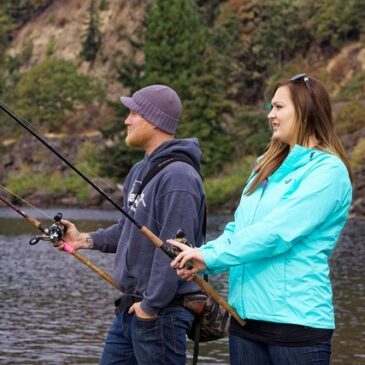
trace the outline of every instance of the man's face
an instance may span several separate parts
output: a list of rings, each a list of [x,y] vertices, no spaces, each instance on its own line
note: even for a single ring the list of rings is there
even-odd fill
[[[131,110],[125,122],[126,127],[127,125],[127,135],[125,139],[126,144],[131,147],[137,147],[145,149],[148,145],[151,139],[154,134],[156,127],[150,123],[139,114]]]

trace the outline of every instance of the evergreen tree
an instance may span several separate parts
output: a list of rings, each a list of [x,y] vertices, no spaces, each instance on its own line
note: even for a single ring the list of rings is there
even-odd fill
[[[168,84],[179,92],[183,99],[191,96],[189,89],[192,81],[192,77],[202,73],[204,51],[207,38],[207,31],[203,24],[196,6],[194,0],[179,1],[181,0],[156,0],[150,8],[148,13],[145,43],[143,49],[145,56],[145,76],[144,80],[145,84],[160,83]]]
[[[258,16],[260,9],[258,4],[254,1],[249,1],[245,0],[244,4],[236,4],[226,3],[221,6],[213,29],[213,41],[222,70],[227,92],[229,99],[240,105],[255,103],[257,99],[262,92],[262,87],[265,68],[263,60],[254,52],[254,44],[253,39],[255,31],[259,19]]]
[[[304,16],[305,12],[303,8],[307,7],[299,0],[264,0],[262,4],[259,27],[255,31],[253,51],[266,62],[266,67],[270,70],[277,67],[282,68],[284,62],[287,61],[296,54],[304,51],[308,48],[309,40],[309,33],[306,20]]]
[[[2,0],[5,5],[6,3],[7,12],[8,14],[16,25],[20,26],[24,24],[31,19],[36,16],[40,13],[51,4],[53,0]]]
[[[6,7],[4,4],[0,4],[0,68],[1,68],[4,62],[4,57],[6,48],[8,44],[9,38],[9,33],[12,28],[12,27],[9,16],[8,16],[6,11]]]
[[[212,47],[208,29],[199,13],[195,0],[155,0],[148,13],[146,38],[144,47],[145,59],[145,84],[162,83],[169,85],[177,91],[183,100],[184,109],[182,119],[178,127],[178,137],[189,137],[194,136],[199,138],[203,152],[203,174],[211,174],[216,172],[222,163],[229,158],[232,147],[229,141],[229,137],[223,126],[223,113],[229,110],[229,105],[226,101],[226,90],[214,48]]]
[[[99,29],[99,22],[97,10],[95,5],[94,0],[92,0],[89,9],[89,19],[87,24],[86,33],[84,37],[84,40],[82,44],[82,49],[80,53],[80,56],[89,62],[93,63],[101,46],[101,35]]]

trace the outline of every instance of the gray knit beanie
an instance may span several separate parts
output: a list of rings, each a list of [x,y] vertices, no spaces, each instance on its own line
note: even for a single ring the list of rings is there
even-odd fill
[[[137,91],[130,97],[121,97],[120,99],[123,104],[131,110],[142,115],[145,119],[162,130],[170,134],[175,134],[177,124],[180,118],[182,111],[182,103],[177,93],[169,87],[164,85],[151,85]]]

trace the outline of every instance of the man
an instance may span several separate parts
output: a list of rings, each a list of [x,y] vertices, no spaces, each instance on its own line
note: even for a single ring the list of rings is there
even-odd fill
[[[76,249],[85,248],[116,254],[114,272],[114,279],[125,294],[117,304],[117,315],[107,337],[100,364],[177,365],[186,363],[186,335],[191,327],[194,316],[180,305],[182,296],[200,291],[195,283],[182,281],[170,267],[171,260],[161,250],[156,248],[124,215],[117,223],[106,229],[91,233],[80,233],[72,223],[63,221],[67,229],[64,239]],[[131,110],[125,122],[127,129],[126,142],[128,146],[145,149],[144,159],[134,165],[125,180],[123,196],[123,208],[140,224],[147,227],[163,241],[176,236],[177,229],[183,229],[189,242],[202,244],[204,235],[202,224],[205,218],[205,200],[202,180],[194,165],[199,169],[201,153],[196,139],[175,139],[174,135],[182,110],[181,100],[175,91],[165,85],[151,85],[136,92],[130,97],[121,97],[121,102]],[[142,181],[152,165],[171,156],[173,154],[181,154],[188,157],[192,164],[178,160],[169,164],[160,171],[139,191]]]

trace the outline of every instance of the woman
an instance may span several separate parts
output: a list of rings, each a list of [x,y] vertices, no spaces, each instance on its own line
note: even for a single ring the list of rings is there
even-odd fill
[[[329,96],[322,83],[304,74],[300,74],[277,85],[274,91],[271,110],[268,116],[273,132],[270,144],[264,155],[260,158],[244,189],[240,203],[235,213],[234,221],[227,224],[222,235],[198,249],[189,248],[174,241],[169,241],[183,250],[172,263],[182,278],[189,280],[200,270],[206,270],[210,274],[229,270],[229,301],[241,317],[247,319],[247,326],[241,327],[232,317],[230,327],[230,352],[231,364],[238,365],[329,364],[332,332],[335,326],[328,261],[347,218],[352,196],[349,165],[343,148],[334,130]],[[189,260],[193,260],[194,268],[190,271],[182,266]]]

